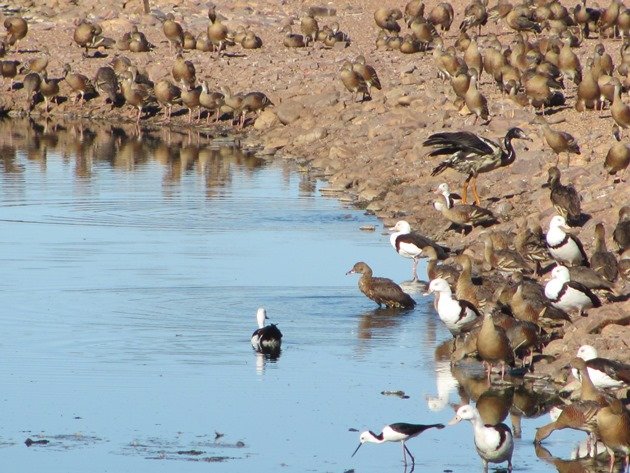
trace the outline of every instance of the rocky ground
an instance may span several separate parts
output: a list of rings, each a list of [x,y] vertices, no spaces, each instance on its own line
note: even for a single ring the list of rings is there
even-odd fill
[[[514,231],[530,214],[538,217],[544,230],[554,212],[547,189],[541,187],[556,158],[544,142],[532,110],[520,107],[499,93],[488,76],[482,76],[480,90],[487,96],[492,119],[489,124],[472,126],[472,117],[463,115],[455,105],[451,86],[439,79],[431,52],[408,55],[376,49],[377,28],[372,14],[382,3],[374,0],[340,0],[321,6],[335,8],[335,16],[319,17],[320,25],[336,21],[351,40],[347,48],[343,42],[328,50],[317,43],[310,48],[290,49],[283,46],[281,28],[295,20],[294,31],[299,31],[299,15],[315,2],[294,0],[216,1],[217,10],[229,28],[248,27],[263,39],[263,48],[249,51],[233,45],[223,57],[211,52],[186,51],[184,56],[196,65],[198,79],[207,79],[212,90],[227,85],[235,92],[262,91],[276,104],[248,122],[244,130],[233,129],[226,118],[218,125],[206,125],[204,120],[189,126],[184,108],[173,118],[172,127],[193,127],[219,133],[237,133],[246,146],[258,148],[260,153],[270,159],[292,159],[329,181],[328,192],[376,214],[387,227],[404,217],[415,230],[456,248],[469,247],[478,260],[482,259],[482,244],[478,238],[482,228],[463,236],[448,229],[448,222],[433,208],[434,190],[442,181],[457,189],[464,177],[452,170],[434,178],[429,175],[439,158],[429,158],[422,143],[430,133],[445,130],[468,130],[493,138],[500,138],[510,126],[522,127],[534,142],[516,141],[517,159],[512,166],[481,176],[478,185],[483,205],[493,210],[502,221],[492,229]],[[0,5],[0,10],[19,13],[29,20],[29,34],[3,59],[27,60],[49,54],[48,77],[61,77],[64,63],[90,77],[117,54],[124,54],[155,81],[170,75],[173,58],[156,14],[144,15],[141,0],[98,2],[91,0],[13,0],[10,5]],[[613,122],[609,110],[578,113],[574,108],[576,87],[570,82],[566,89],[567,104],[548,116],[554,127],[575,135],[583,153],[561,163],[563,181],[572,183],[581,193],[583,212],[591,217],[578,231],[589,255],[592,250],[593,230],[597,221],[605,224],[608,248],[615,248],[611,238],[620,206],[630,204],[630,183],[613,181],[603,170],[603,160],[613,141],[611,134]],[[577,320],[543,350],[558,361],[537,363],[536,373],[552,373],[567,363],[581,343],[589,343],[600,349],[602,355],[630,361],[630,300],[621,300],[588,311],[588,316]],[[117,40],[135,24],[155,46],[152,52],[142,53],[104,49],[94,58],[85,58],[72,37],[76,21],[83,16],[100,24],[105,35]],[[354,102],[338,78],[341,64],[361,54],[377,69],[383,89],[374,91],[372,101]],[[51,116],[70,116],[132,121],[136,110],[126,106],[113,108],[98,96],[81,106],[67,99],[52,107]],[[205,30],[208,23],[206,2],[150,0],[152,12],[174,13],[177,20],[196,35]],[[0,108],[11,113],[22,113],[26,105],[23,91],[18,87],[8,92],[6,80],[0,98]],[[446,45],[454,44],[466,1],[452,2],[456,14],[453,29],[443,35]],[[494,32],[503,44],[510,44],[515,34],[506,25],[489,23],[481,33]],[[575,50],[584,62],[600,39],[592,38]],[[163,126],[161,113],[143,118],[141,125],[154,128]],[[606,48],[617,62],[620,40],[604,39]],[[60,96],[73,98],[67,85],[62,82]],[[630,285],[618,281],[619,292],[627,295]],[[36,106],[32,114],[43,114],[42,102]],[[404,9],[404,0],[390,4]],[[438,1],[427,1],[427,11]]]

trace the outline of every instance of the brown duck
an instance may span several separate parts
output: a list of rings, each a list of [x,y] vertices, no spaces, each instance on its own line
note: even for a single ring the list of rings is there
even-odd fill
[[[618,127],[614,128],[613,135],[615,142],[610,148],[607,154],[603,165],[609,176],[610,175],[614,175],[620,172],[622,173],[620,179],[622,182],[626,170],[630,164],[630,145],[620,142],[620,136]]]
[[[617,260],[614,254],[607,250],[605,238],[605,229],[602,223],[598,223],[595,227],[595,239],[594,248],[590,262],[590,267],[599,274],[612,283],[617,278],[618,270],[618,265]]]
[[[183,44],[184,34],[182,26],[176,21],[173,13],[168,13],[162,25],[163,32],[169,42],[169,52],[172,52],[173,47],[175,47],[177,51],[181,50]]]
[[[566,132],[553,130],[548,123],[543,117],[538,117],[537,120],[542,127],[543,134],[546,142],[556,155],[557,159],[556,162],[556,166],[558,166],[561,153],[567,153],[567,168],[569,165],[571,154],[575,154],[580,155],[581,153],[579,146],[576,139],[573,136]]]
[[[564,186],[561,182],[561,172],[556,166],[549,168],[546,186],[550,188],[550,198],[553,205],[557,212],[565,218],[570,225],[575,225],[579,223],[581,216],[581,200],[575,188],[571,185]]]
[[[181,92],[180,88],[176,86],[168,79],[164,79],[157,82],[154,87],[154,94],[158,102],[164,109],[164,119],[168,121],[171,119],[172,108],[175,103],[181,101]]]
[[[514,361],[514,354],[507,336],[504,330],[494,324],[492,313],[490,311],[484,317],[482,326],[477,339],[477,352],[486,367],[488,384],[490,383],[491,371],[494,364],[501,363],[501,379],[504,380],[505,370],[505,365],[513,365]]]
[[[19,16],[15,16],[11,17],[7,17],[4,21],[4,26],[7,31],[6,37],[4,41],[8,46],[12,46],[17,44],[17,42],[25,37],[28,31],[28,25],[25,19]]]
[[[400,286],[390,279],[372,276],[373,273],[370,267],[364,262],[358,262],[346,274],[358,273],[362,275],[358,283],[360,291],[380,306],[384,305],[391,308],[404,308],[406,309],[415,307],[415,301],[399,287]]]
[[[475,205],[465,204],[461,204],[448,208],[444,202],[437,200],[434,204],[434,208],[442,213],[443,216],[457,227],[461,228],[463,233],[467,230],[475,226],[486,226],[494,224],[497,220],[490,210]]]

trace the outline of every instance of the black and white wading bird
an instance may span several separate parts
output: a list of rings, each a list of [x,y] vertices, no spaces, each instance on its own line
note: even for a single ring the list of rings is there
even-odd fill
[[[364,443],[374,443],[379,444],[387,442],[401,442],[403,450],[403,459],[405,466],[407,465],[406,454],[407,452],[411,458],[412,466],[415,465],[415,459],[405,444],[406,441],[419,435],[426,430],[431,428],[444,429],[444,424],[432,424],[428,425],[404,423],[395,423],[384,426],[381,433],[377,434],[371,431],[365,431],[360,434],[360,442],[352,455],[352,458]]]
[[[251,339],[251,343],[254,349],[258,352],[268,354],[280,354],[282,334],[275,324],[264,325],[267,318],[266,311],[263,307],[258,308],[256,317],[259,328],[253,332]]]
[[[390,242],[392,246],[402,257],[413,259],[412,270],[413,281],[418,281],[417,268],[419,258],[428,256],[423,254],[423,248],[427,246],[433,247],[436,251],[438,258],[442,259],[446,259],[448,249],[439,245],[429,238],[412,231],[410,224],[406,221],[402,220],[397,222],[395,226],[388,230],[395,232],[390,235]]]
[[[448,168],[454,169],[467,176],[462,189],[462,203],[467,203],[467,189],[470,182],[472,182],[472,191],[476,205],[480,205],[480,200],[475,183],[479,174],[484,173],[512,164],[517,156],[511,141],[516,138],[532,141],[524,131],[515,127],[508,130],[501,144],[494,141],[469,132],[447,132],[430,135],[423,145],[437,147],[428,156],[434,156],[451,155],[433,169],[432,176],[438,175]]]

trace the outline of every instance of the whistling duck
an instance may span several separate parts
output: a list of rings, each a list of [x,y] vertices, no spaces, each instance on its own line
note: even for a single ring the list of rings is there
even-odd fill
[[[460,24],[459,29],[460,31],[465,32],[470,28],[476,26],[478,27],[478,36],[480,36],[481,28],[483,26],[487,23],[488,15],[485,3],[480,0],[474,0],[464,8],[464,18]]]
[[[365,262],[357,262],[346,274],[358,273],[362,275],[358,283],[360,291],[370,299],[376,302],[380,307],[384,305],[391,308],[402,308],[407,309],[415,307],[415,301],[399,287],[400,286],[390,279],[379,277],[372,277],[373,271]]]
[[[368,91],[368,86],[363,76],[353,69],[353,64],[349,61],[345,61],[341,68],[340,75],[341,80],[347,90],[353,94],[353,102],[356,102],[357,93],[362,93],[362,102],[369,96]]]
[[[429,293],[437,293],[437,311],[439,316],[454,337],[465,331],[482,315],[476,307],[467,301],[454,298],[450,287],[448,283],[445,279],[439,278],[431,281],[429,285]]]
[[[576,308],[581,316],[585,309],[602,306],[600,300],[592,291],[582,284],[570,280],[570,274],[568,269],[564,266],[558,265],[551,272],[552,277],[545,286],[545,295],[551,301],[552,305],[568,312]]]
[[[7,35],[4,41],[8,46],[12,46],[17,44],[17,42],[25,37],[28,31],[28,24],[24,18],[18,16],[6,17],[4,21],[4,26],[7,31]]]
[[[607,153],[603,166],[609,175],[614,175],[621,171],[622,174],[619,180],[623,181],[626,170],[630,164],[630,144],[620,142],[619,128],[615,126],[613,134],[615,141]]]
[[[607,250],[605,238],[605,229],[602,223],[598,223],[595,227],[595,240],[594,247],[590,262],[590,267],[606,279],[612,282],[617,278],[618,270],[617,260],[613,253]]]
[[[622,252],[629,248],[630,248],[630,205],[627,205],[620,208],[618,214],[619,215],[618,222],[613,233],[613,239],[617,245],[620,253]]]
[[[490,210],[474,205],[462,204],[449,208],[442,201],[436,201],[434,204],[434,208],[442,213],[443,216],[453,224],[461,228],[463,234],[468,227],[472,227],[480,225],[483,226],[491,225],[497,222],[496,218]]]
[[[549,146],[557,156],[556,165],[557,167],[558,165],[561,153],[567,153],[567,167],[569,166],[570,154],[575,154],[579,155],[581,154],[579,146],[575,138],[567,132],[553,130],[543,117],[537,117],[538,122],[542,127],[544,138]]]
[[[495,249],[492,238],[490,234],[486,234],[483,238],[484,244],[484,260],[492,268],[504,272],[511,273],[516,271],[525,274],[531,273],[532,271],[527,262],[518,252],[508,249]]]
[[[311,43],[314,44],[317,39],[319,31],[319,26],[317,20],[311,15],[307,13],[301,18],[300,23],[300,28],[302,33],[305,37],[309,38]]]
[[[581,215],[581,200],[579,195],[575,188],[571,185],[563,185],[561,182],[561,175],[560,170],[554,166],[548,169],[548,178],[545,186],[550,188],[550,198],[553,205],[557,212],[566,219],[568,223],[574,225],[580,222]]]
[[[451,155],[432,170],[432,176],[438,175],[449,167],[469,176],[465,180],[462,190],[462,202],[466,204],[468,183],[472,180],[472,189],[476,204],[480,206],[480,200],[476,187],[476,181],[478,174],[488,172],[508,165],[514,162],[516,154],[511,141],[516,138],[530,140],[520,128],[510,128],[503,139],[503,146],[496,142],[469,132],[463,132],[439,133],[431,135],[422,145],[427,146],[433,146],[438,147],[428,155],[431,156]]]
[[[361,75],[365,82],[367,87],[367,96],[371,99],[371,92],[372,86],[380,91],[382,87],[380,81],[376,72],[373,66],[367,64],[364,55],[360,55],[356,57],[352,67],[354,71]]]
[[[477,452],[482,460],[484,473],[488,472],[488,463],[499,463],[508,462],[508,472],[512,472],[512,457],[514,446],[513,436],[509,427],[503,423],[492,425],[484,423],[477,409],[469,404],[459,407],[455,416],[447,425],[452,425],[464,420],[469,420],[473,427],[474,441]]]
[[[563,407],[557,419],[537,429],[534,442],[538,444],[551,435],[555,430],[570,429],[585,431],[590,435],[596,432],[596,417],[597,413],[601,407],[596,401],[578,401]]]
[[[630,448],[630,414],[619,399],[612,399],[609,405],[599,410],[596,417],[597,430],[599,437],[604,444],[610,456],[609,473],[614,472],[615,454],[615,450],[620,451],[625,455],[623,471],[628,471],[629,466]]]
[[[252,346],[256,351],[264,353],[279,353],[281,348],[282,334],[275,324],[265,325],[265,320],[268,319],[265,308],[259,307],[256,314],[258,328],[253,333],[251,339]]]
[[[72,72],[70,64],[66,63],[63,68],[64,74],[64,79],[72,89],[73,91],[79,93],[75,99],[75,103],[78,99],[79,103],[84,103],[86,93],[90,94],[94,94],[95,92],[94,88],[89,78],[82,74]]]
[[[428,259],[426,267],[428,280],[430,281],[434,279],[441,278],[446,280],[453,287],[458,279],[459,273],[457,268],[451,265],[445,264],[438,264],[439,257],[437,252],[433,246],[425,246],[422,250],[422,254]]]
[[[106,96],[106,100],[110,100],[112,104],[116,104],[117,98],[118,86],[119,86],[116,74],[113,68],[108,66],[103,66],[98,69],[93,82],[96,90],[99,95]]]
[[[202,82],[202,91],[200,97],[200,105],[204,108],[208,110],[207,119],[207,123],[210,123],[211,112],[215,112],[215,124],[219,119],[222,105],[224,104],[224,94],[219,92],[210,92],[208,86],[207,81]]]
[[[455,294],[457,299],[469,301],[474,306],[478,308],[483,312],[486,308],[492,299],[492,294],[488,286],[480,285],[475,285],[472,280],[472,259],[466,254],[460,254],[455,258],[456,263],[460,265],[461,269],[455,285]]]
[[[181,25],[175,20],[173,13],[168,13],[162,25],[163,32],[169,42],[169,52],[172,52],[173,46],[179,51],[183,45],[183,29]]]
[[[484,316],[483,322],[477,340],[477,352],[483,363],[486,368],[488,384],[490,380],[492,368],[495,363],[501,363],[501,380],[504,380],[505,368],[506,364],[512,365],[514,361],[514,354],[509,339],[506,334],[504,329],[496,325],[493,320],[492,310],[490,310]]]
[[[546,241],[550,254],[557,262],[570,265],[585,265],[589,263],[581,241],[575,236],[568,233],[571,229],[567,226],[565,218],[560,215],[555,215],[551,220],[549,224],[549,229],[546,235]]]
[[[173,106],[176,102],[181,101],[181,89],[173,84],[170,80],[164,79],[157,82],[154,87],[154,93],[158,103],[164,107],[164,119],[168,121],[170,120]]]

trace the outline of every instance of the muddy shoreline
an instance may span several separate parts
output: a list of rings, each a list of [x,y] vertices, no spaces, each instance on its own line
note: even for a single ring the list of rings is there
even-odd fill
[[[465,236],[447,229],[449,225],[433,207],[435,187],[445,181],[457,191],[465,177],[453,171],[430,177],[438,158],[428,158],[422,143],[430,133],[443,130],[468,130],[496,140],[515,125],[527,132],[534,142],[515,142],[517,158],[513,165],[485,175],[478,182],[483,206],[493,210],[501,222],[491,229],[517,233],[527,217],[535,216],[545,230],[554,211],[543,183],[556,158],[544,141],[531,109],[518,107],[495,89],[489,77],[481,77],[481,89],[487,96],[492,119],[488,125],[471,126],[472,120],[454,105],[454,95],[449,85],[438,78],[431,51],[409,55],[377,49],[373,12],[381,3],[350,1],[336,3],[336,16],[319,18],[322,25],[336,21],[350,39],[349,45],[338,44],[329,49],[317,43],[312,47],[295,49],[283,47],[281,28],[292,22],[299,31],[299,16],[307,5],[291,0],[284,2],[216,2],[217,10],[229,28],[248,27],[263,39],[263,48],[249,51],[232,45],[221,58],[215,52],[185,51],[184,56],[196,65],[198,80],[206,79],[213,91],[227,85],[235,92],[263,91],[276,105],[247,120],[244,130],[235,129],[226,115],[218,124],[206,124],[205,113],[199,123],[188,124],[187,109],[177,107],[171,124],[166,125],[158,108],[148,108],[140,124],[157,130],[166,126],[187,134],[204,133],[230,137],[267,159],[287,159],[330,183],[325,192],[377,216],[387,227],[402,219],[409,220],[413,229],[457,249],[468,248],[480,267],[484,248],[479,236],[485,229],[476,228]],[[207,5],[202,2],[150,2],[155,14],[143,15],[140,2],[127,2],[116,8],[89,1],[48,0],[40,3],[18,0],[13,10],[29,19],[29,34],[3,58],[25,62],[43,55],[49,56],[48,77],[61,78],[65,62],[90,78],[117,55],[125,55],[154,81],[169,76],[174,57],[162,32],[158,16],[172,11],[185,28],[197,34],[207,28]],[[601,221],[606,228],[608,248],[614,248],[611,237],[619,207],[630,203],[630,184],[607,176],[601,164],[612,142],[610,110],[579,113],[574,108],[576,88],[571,84],[566,88],[567,106],[552,111],[549,121],[577,138],[583,153],[560,165],[564,182],[570,182],[580,191],[583,212],[590,217],[578,231],[588,255],[592,254],[594,225]],[[577,318],[557,339],[548,344],[534,370],[537,375],[556,375],[584,342],[599,348],[600,354],[630,363],[630,300],[619,300],[588,311],[587,318]],[[98,49],[96,57],[85,58],[71,37],[77,17],[98,21],[107,37],[117,40],[135,24],[155,47],[148,53],[132,53],[118,48]],[[115,107],[96,96],[83,105],[76,103],[68,85],[61,81],[59,103],[51,106],[50,116],[126,122],[133,125],[135,109],[124,105]],[[355,102],[339,80],[340,65],[362,53],[378,72],[383,88],[374,92],[371,101]],[[25,99],[19,74],[13,89],[0,95],[0,108],[10,115],[24,115]],[[615,58],[619,40],[592,38],[575,51],[584,60],[600,40]],[[483,33],[492,32],[506,45],[515,35],[502,24],[488,24]],[[455,24],[459,24],[466,2],[455,1]],[[453,30],[443,36],[447,46],[454,43],[458,34]],[[33,117],[45,115],[42,101],[34,106]],[[628,283],[617,281],[619,294],[628,294]]]

